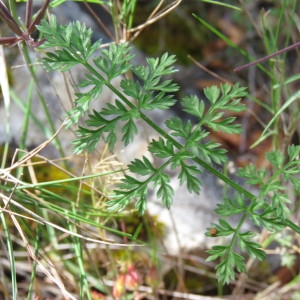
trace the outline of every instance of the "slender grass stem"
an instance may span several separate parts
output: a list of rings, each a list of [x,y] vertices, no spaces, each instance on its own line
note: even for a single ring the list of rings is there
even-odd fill
[[[12,242],[12,240],[9,227],[5,218],[4,212],[0,211],[0,216],[6,239],[8,255],[10,264],[11,280],[11,284],[12,300],[19,300],[18,295],[17,278],[16,267],[15,263],[14,250]]]

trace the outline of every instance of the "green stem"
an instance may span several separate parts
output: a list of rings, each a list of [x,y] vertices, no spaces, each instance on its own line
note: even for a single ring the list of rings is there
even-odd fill
[[[12,298],[13,300],[17,300],[18,298],[18,292],[16,276],[16,268],[14,255],[14,251],[12,241],[7,223],[3,212],[1,210],[0,213],[0,219],[1,219],[4,232],[6,239],[8,254],[10,263],[11,283]]]
[[[35,279],[36,281],[37,271],[37,262],[34,260],[33,259],[31,275],[30,280],[28,291],[27,300],[29,300],[33,298],[33,294]],[[35,256],[38,257],[41,240],[40,240],[42,232],[41,229],[41,225],[38,223],[37,222],[36,233],[35,243],[34,250]]]
[[[89,284],[87,277],[87,276],[84,265],[83,253],[82,244],[82,240],[75,236],[72,236],[73,243],[77,261],[79,268],[80,282],[79,286],[80,290],[80,299],[85,299],[92,300]],[[78,221],[77,222],[76,220],[74,225],[73,222],[69,222],[69,230],[73,232],[78,232],[77,228],[77,224],[79,226],[80,225]],[[74,204],[72,204],[72,211],[76,216],[76,209]]]
[[[18,19],[18,18],[16,6],[16,1],[14,0],[9,0],[9,7],[11,14],[15,21],[19,22],[17,21]]]
[[[128,13],[127,20],[127,29],[131,29],[133,25],[134,17],[134,13],[136,8],[136,4],[137,0],[128,0],[123,3],[126,3],[126,8],[125,8]]]
[[[22,132],[21,136],[20,145],[19,144],[20,149],[25,149],[26,147],[27,134],[28,132],[29,124],[31,113],[31,106],[32,102],[34,85],[34,82],[31,78],[28,89],[28,93],[26,102],[26,106],[25,115],[22,128]]]
[[[50,127],[50,131],[52,135],[56,132],[56,129],[47,105],[46,100],[42,94],[40,87],[38,78],[37,77],[35,72],[35,68],[32,64],[28,51],[28,47],[23,47],[22,50],[27,67],[32,77],[35,84],[37,93],[44,111],[48,123]],[[54,143],[56,146],[58,150],[61,157],[65,157],[65,154],[62,146],[58,138],[54,139]],[[50,139],[51,136],[46,137]]]

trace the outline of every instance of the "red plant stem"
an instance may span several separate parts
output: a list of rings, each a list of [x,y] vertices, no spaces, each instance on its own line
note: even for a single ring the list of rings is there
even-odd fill
[[[36,17],[29,27],[28,26],[28,30],[27,28],[29,34],[32,34],[35,30],[35,26],[40,23],[40,22],[44,16],[45,13],[48,6],[50,2],[50,0],[46,0],[43,5],[39,12],[38,13]]]
[[[299,46],[300,46],[300,42],[295,43],[287,47],[269,55],[254,61],[244,65],[238,67],[234,69],[234,73],[235,72],[241,71],[241,70],[265,61],[275,56],[279,55],[283,53],[291,50]]]
[[[32,5],[32,0],[28,0],[27,2],[26,9],[26,15],[25,20],[26,28],[28,29],[30,27],[31,21]]]
[[[20,39],[16,37],[3,37],[5,38],[0,38],[0,45],[10,45],[16,43],[20,41]]]
[[[15,34],[20,36],[22,35],[22,31],[19,26],[13,18],[8,10],[2,1],[0,0],[0,16],[3,22],[4,21],[7,25]]]

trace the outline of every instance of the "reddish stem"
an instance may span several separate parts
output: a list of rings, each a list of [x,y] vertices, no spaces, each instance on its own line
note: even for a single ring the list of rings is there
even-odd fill
[[[300,46],[300,42],[295,43],[287,47],[269,55],[254,61],[249,63],[242,66],[240,66],[234,69],[234,72],[237,72],[256,64],[261,63],[275,56],[279,55],[283,53],[291,50],[295,48]]]

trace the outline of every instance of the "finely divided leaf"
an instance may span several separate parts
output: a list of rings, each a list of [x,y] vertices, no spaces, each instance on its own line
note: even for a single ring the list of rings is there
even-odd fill
[[[213,104],[218,100],[220,93],[220,89],[216,86],[213,86],[205,88],[203,92],[204,92],[204,94],[211,104]]]
[[[239,214],[245,212],[245,211],[247,208],[243,195],[240,194],[235,192],[234,199],[227,198],[223,198],[223,202],[217,205],[216,213],[220,215],[220,216],[227,217],[233,215]]]
[[[181,170],[178,177],[180,179],[180,183],[181,185],[186,182],[189,193],[194,192],[199,195],[201,187],[201,182],[199,178],[199,174],[201,174],[201,170],[197,167],[196,166],[192,166],[186,165],[182,160],[181,163]]]
[[[174,148],[173,144],[168,141],[166,141],[160,137],[158,140],[152,140],[149,145],[148,150],[156,156],[160,158],[166,158],[171,157],[175,155]]]
[[[113,79],[127,72],[132,69],[132,65],[130,61],[134,58],[134,54],[130,53],[131,49],[127,43],[117,45],[111,42],[108,49],[104,49],[101,56],[97,57],[94,61],[95,65],[103,72],[104,72],[107,77],[107,81],[109,82]]]
[[[238,234],[238,244],[240,248],[244,251],[247,251],[251,257],[255,259],[262,260],[266,258],[266,254],[265,253],[261,248],[262,246],[259,244],[252,241],[252,239],[257,235],[248,231],[247,232],[241,233]]]
[[[147,157],[143,156],[142,160],[138,159],[133,160],[128,166],[129,170],[134,173],[136,173],[143,176],[148,175],[154,172],[155,172],[156,169],[154,168],[152,164]]]
[[[174,132],[170,133],[174,136],[182,137],[188,140],[191,134],[193,126],[191,122],[192,121],[187,121],[185,124],[182,119],[178,117],[173,117],[171,118],[165,122],[166,126]]]
[[[170,177],[166,174],[161,172],[157,172],[153,179],[155,188],[156,187],[158,187],[157,193],[157,197],[162,199],[162,202],[169,210],[173,202],[174,192],[173,188],[169,185],[170,179]]]
[[[205,108],[205,106],[204,101],[200,101],[197,96],[193,95],[192,96],[188,96],[184,97],[182,101],[183,111],[184,111],[199,118],[200,121],[202,119]]]

